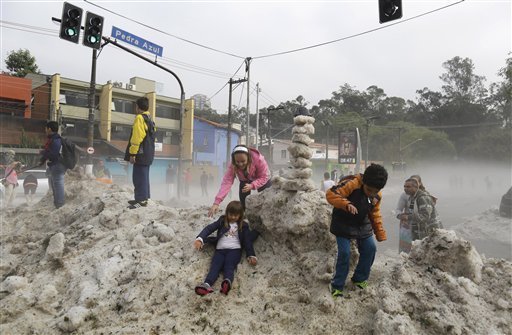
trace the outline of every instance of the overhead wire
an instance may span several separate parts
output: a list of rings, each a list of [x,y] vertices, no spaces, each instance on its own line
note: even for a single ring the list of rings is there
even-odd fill
[[[355,34],[344,37],[329,41],[308,46],[290,50],[286,51],[280,52],[259,56],[252,57],[252,59],[260,59],[288,54],[306,50],[315,48],[331,44],[350,39],[371,33],[377,31],[389,28],[390,27],[410,21],[420,17],[425,16],[461,3],[466,0],[459,0],[458,2],[452,3],[421,14],[416,15],[412,17],[398,21],[376,28],[364,31],[360,33]]]
[[[128,17],[108,9],[104,7],[94,3],[88,0],[82,0],[85,2],[102,9],[108,12],[138,24],[152,30],[159,32],[163,34],[180,40],[191,44],[197,46],[213,51],[234,57],[244,59],[247,57],[245,57],[228,52],[224,51],[211,47],[189,40],[169,33],[141,22]]]

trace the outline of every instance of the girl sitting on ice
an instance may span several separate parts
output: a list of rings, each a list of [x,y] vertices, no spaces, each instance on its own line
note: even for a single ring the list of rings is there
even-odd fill
[[[240,201],[231,201],[226,208],[225,215],[223,215],[216,221],[206,226],[199,234],[194,242],[194,248],[198,250],[202,249],[208,236],[217,230],[217,236],[213,239],[208,239],[208,242],[212,241],[216,243],[216,249],[213,256],[209,272],[204,282],[195,287],[195,292],[199,295],[206,295],[213,292],[213,285],[217,279],[222,269],[224,278],[221,284],[220,292],[227,295],[231,288],[238,263],[240,263],[242,255],[242,246],[246,253],[249,264],[253,266],[257,264],[257,260],[249,233],[249,227],[247,222],[243,220],[244,214],[244,209]]]

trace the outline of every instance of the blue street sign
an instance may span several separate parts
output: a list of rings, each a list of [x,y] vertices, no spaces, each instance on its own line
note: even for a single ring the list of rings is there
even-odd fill
[[[163,47],[148,41],[133,34],[129,33],[114,26],[112,26],[112,30],[111,37],[122,41],[135,46],[158,56],[163,56]]]

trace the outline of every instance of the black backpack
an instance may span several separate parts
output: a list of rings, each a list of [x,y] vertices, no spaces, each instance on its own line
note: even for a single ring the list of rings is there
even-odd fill
[[[76,150],[76,146],[73,142],[66,138],[62,137],[61,138],[62,145],[61,148],[61,156],[60,160],[63,165],[68,169],[73,169],[76,165],[78,160],[78,156]]]

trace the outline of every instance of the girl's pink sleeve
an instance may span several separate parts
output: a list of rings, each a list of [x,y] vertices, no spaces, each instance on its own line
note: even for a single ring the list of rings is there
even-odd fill
[[[265,159],[263,155],[259,155],[257,160],[254,160],[255,166],[254,176],[250,176],[251,180],[253,180],[251,184],[252,185],[252,189],[257,189],[263,186],[268,182],[269,178],[269,173],[268,166]]]
[[[215,198],[214,203],[215,205],[219,205],[224,199],[228,193],[232,186],[234,181],[235,176],[234,169],[232,164],[230,164],[222,180],[220,188]]]

